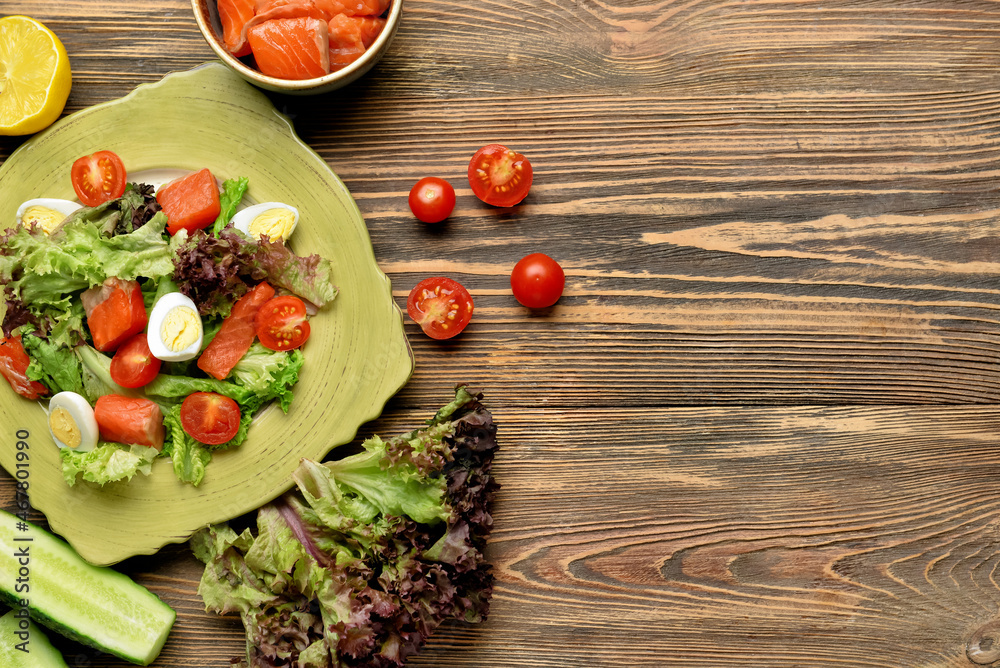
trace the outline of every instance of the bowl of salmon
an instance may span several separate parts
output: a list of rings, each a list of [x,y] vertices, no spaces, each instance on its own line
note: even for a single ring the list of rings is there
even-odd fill
[[[327,92],[349,84],[367,73],[383,56],[394,36],[400,20],[403,0],[191,0],[195,18],[207,42],[221,60],[249,82],[263,89],[282,93],[307,95]]]

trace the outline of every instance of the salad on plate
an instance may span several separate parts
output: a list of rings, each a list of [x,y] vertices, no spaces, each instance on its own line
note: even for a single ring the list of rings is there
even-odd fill
[[[0,372],[19,396],[45,405],[53,447],[59,447],[64,480],[71,486],[81,479],[101,485],[149,473],[154,459],[167,456],[178,479],[196,486],[202,482],[213,451],[242,445],[256,415],[272,406],[288,412],[305,355],[310,316],[329,306],[337,294],[330,261],[318,255],[298,256],[286,245],[300,218],[295,207],[274,201],[246,206],[248,178],[229,178],[220,182],[209,169],[183,173],[163,184],[128,173],[115,153],[100,151],[77,160],[69,171],[79,202],[38,198],[21,204],[11,227],[0,233]]]

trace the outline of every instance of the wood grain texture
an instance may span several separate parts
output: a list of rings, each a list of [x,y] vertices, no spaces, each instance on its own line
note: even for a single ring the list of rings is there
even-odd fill
[[[964,645],[976,630],[993,619],[1000,603],[995,577],[999,558],[996,438],[1000,413],[996,407],[834,407],[714,408],[677,408],[567,411],[535,408],[496,412],[502,443],[495,475],[504,483],[496,507],[497,526],[488,552],[499,582],[491,619],[476,627],[453,625],[442,629],[412,666],[748,665],[748,648],[753,648],[753,665],[856,665],[861,666],[964,665]],[[170,546],[156,556],[133,558],[120,566],[179,610],[179,623],[156,666],[219,666],[240,649],[240,622],[205,614],[194,591],[201,571],[184,546]],[[390,409],[371,429],[393,434],[415,426],[410,410]],[[63,642],[61,646],[84,656],[88,650]],[[94,656],[92,665],[120,665]]]
[[[398,304],[420,278],[443,273],[464,282],[477,301],[470,329],[452,342],[433,342],[407,323],[417,365],[412,381],[360,435],[391,434],[419,425],[460,380],[483,387],[502,431],[496,473],[502,484],[490,554],[498,580],[493,612],[483,625],[444,627],[411,665],[443,667],[690,666],[971,668],[966,648],[978,630],[1000,618],[997,433],[1000,429],[1000,190],[1000,4],[990,0],[487,0],[472,3],[405,0],[402,25],[387,56],[365,80],[321,98],[270,97],[350,188],[367,221],[377,259],[392,280]],[[67,112],[122,96],[136,85],[211,59],[185,0],[4,1],[0,12],[30,14],[49,24],[65,42],[75,74]],[[156,666],[218,668],[243,650],[239,620],[206,614],[196,593],[199,565],[182,545],[119,565],[179,610],[178,625]],[[510,210],[485,207],[471,194],[464,174],[473,151],[488,142],[502,142],[530,156],[536,180],[525,203]],[[567,291],[555,308],[530,313],[511,298],[508,273],[520,256],[547,251],[567,270]],[[443,225],[429,228],[413,220],[404,196],[426,174],[448,178],[459,192],[456,213]],[[124,664],[60,640],[71,666],[110,667]],[[12,507],[13,483],[1,476],[0,507]],[[22,141],[0,137],[0,160]]]

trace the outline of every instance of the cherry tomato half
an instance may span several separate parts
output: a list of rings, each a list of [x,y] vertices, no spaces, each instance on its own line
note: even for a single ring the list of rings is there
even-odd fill
[[[437,223],[446,219],[452,212],[455,206],[456,198],[453,186],[445,180],[435,177],[426,177],[419,180],[410,191],[408,201],[410,209],[419,220],[425,223]]]
[[[446,339],[456,336],[466,327],[470,320],[474,309],[473,301],[468,291],[460,283],[445,277],[432,277],[419,282],[408,295],[407,310],[410,317],[421,326],[424,333],[435,339]]]
[[[140,332],[129,339],[117,349],[110,363],[110,374],[113,381],[122,387],[131,388],[143,387],[152,381],[158,374],[162,364],[161,360],[152,355],[148,343],[148,338],[145,332]]]
[[[259,308],[255,317],[255,328],[257,337],[264,346],[272,350],[279,351],[294,349],[303,345],[309,337],[310,331],[305,304],[300,298],[290,295],[284,295],[267,301]]]
[[[199,442],[211,445],[218,445],[227,442],[237,435],[240,426],[241,412],[236,400],[214,392],[194,392],[186,397],[181,405],[180,416],[181,426],[187,434]]]
[[[524,199],[528,192],[533,178],[532,166],[527,158],[499,144],[489,144],[475,153],[470,162],[468,172],[469,183],[474,194],[485,203],[500,207],[508,207],[516,205]]]
[[[522,258],[515,266],[511,275],[511,287],[516,300],[528,308],[543,308],[554,305],[562,294],[565,283],[565,274],[560,265],[550,257],[542,253],[533,253]]]
[[[102,150],[76,160],[71,167],[71,179],[73,188],[81,202],[87,206],[92,207],[121,196],[124,192],[126,185],[126,170],[120,157],[111,151]]]

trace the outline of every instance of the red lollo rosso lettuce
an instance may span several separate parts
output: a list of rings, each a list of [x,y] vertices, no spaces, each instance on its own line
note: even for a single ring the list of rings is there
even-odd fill
[[[263,272],[256,267],[253,261],[255,247],[234,230],[228,229],[215,237],[198,230],[180,243],[175,252],[173,279],[179,290],[198,304],[201,315],[227,315],[233,303],[250,290],[252,286],[264,279]]]
[[[201,229],[186,237],[178,236],[175,252],[173,279],[180,290],[198,304],[201,315],[228,315],[233,303],[260,281],[266,280],[274,286],[283,288],[319,308],[333,300],[339,292],[332,282],[332,268],[330,262],[318,255],[302,256],[296,255],[281,242],[264,239],[253,242],[232,227],[227,227],[214,236]]]
[[[206,528],[191,538],[193,552],[207,565],[198,590],[210,611],[240,614],[246,630],[247,656],[233,663],[254,668],[289,666],[308,668],[374,667],[397,668],[418,651],[438,626],[448,620],[476,623],[487,618],[494,579],[483,553],[492,526],[491,505],[498,486],[490,471],[498,445],[491,415],[480,403],[482,396],[459,385],[454,399],[422,428],[386,441],[376,437],[365,440],[363,452],[323,464],[304,459],[294,476],[297,487],[258,511],[256,533],[248,529],[238,534],[226,524]]]
[[[0,297],[5,303],[5,315],[0,326],[3,338],[8,338],[14,336],[14,331],[26,325],[31,325],[33,329],[42,329],[42,319],[39,315],[32,313],[20,298],[10,293],[6,286],[0,284]]]

